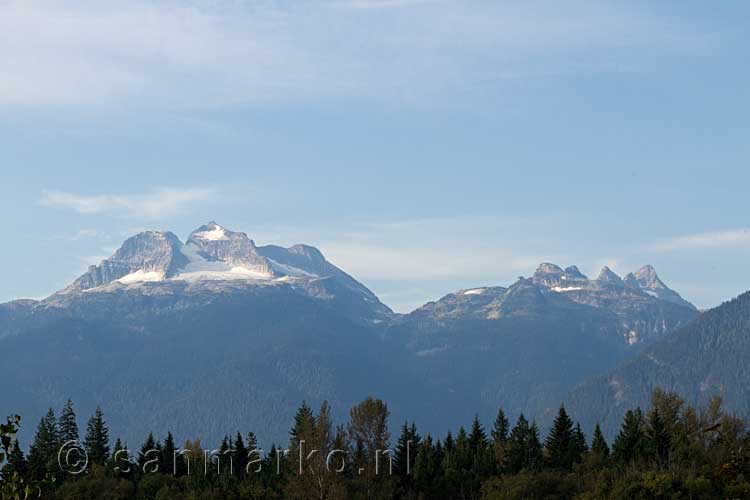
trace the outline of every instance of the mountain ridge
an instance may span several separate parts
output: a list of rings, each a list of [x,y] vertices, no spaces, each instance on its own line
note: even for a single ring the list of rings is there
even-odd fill
[[[185,243],[168,231],[146,231],[127,239],[112,257],[91,268],[66,288],[38,302],[23,301],[0,305],[0,346],[7,354],[7,361],[0,370],[0,385],[22,412],[33,417],[69,397],[82,402],[85,412],[99,404],[112,410],[112,422],[131,433],[123,438],[142,439],[137,433],[182,418],[172,431],[188,433],[204,429],[209,439],[221,438],[211,433],[230,427],[234,414],[250,428],[268,429],[272,439],[284,438],[287,430],[281,426],[302,399],[316,405],[327,399],[342,412],[356,401],[373,394],[389,401],[395,420],[424,414],[427,430],[442,431],[447,422],[472,419],[467,408],[492,416],[501,405],[514,417],[520,413],[541,418],[582,380],[607,370],[698,315],[694,308],[667,301],[604,275],[608,279],[590,280],[575,266],[561,267],[544,262],[531,277],[521,278],[508,286],[470,288],[454,292],[405,314],[395,314],[367,287],[325,259],[321,251],[308,245],[259,246],[244,233],[233,232],[211,221],[192,232]],[[142,391],[149,401],[136,404]]]

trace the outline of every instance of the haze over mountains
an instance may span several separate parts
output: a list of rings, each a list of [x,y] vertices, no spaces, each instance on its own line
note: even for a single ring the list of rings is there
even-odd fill
[[[312,246],[258,246],[244,233],[233,232],[212,222],[196,229],[184,243],[171,232],[148,231],[128,238],[112,257],[91,268],[66,288],[41,301],[18,301],[0,305],[0,346],[5,354],[0,385],[19,413],[37,418],[50,406],[58,407],[71,396],[86,414],[100,403],[108,416],[114,432],[136,442],[149,430],[174,432],[179,436],[216,440],[229,429],[257,429],[278,442],[284,439],[295,408],[304,400],[314,405],[329,399],[336,416],[342,417],[353,403],[371,394],[389,401],[395,422],[408,418],[422,421],[426,431],[441,432],[467,422],[477,410],[488,421],[500,405],[513,416],[522,412],[544,423],[574,387],[617,366],[641,352],[652,353],[699,315],[695,307],[662,282],[652,267],[646,266],[621,278],[606,267],[592,280],[573,266],[564,268],[544,262],[530,278],[521,278],[511,285],[460,290],[405,315],[395,314],[360,282],[327,261],[321,252]],[[592,422],[607,416],[596,406]]]

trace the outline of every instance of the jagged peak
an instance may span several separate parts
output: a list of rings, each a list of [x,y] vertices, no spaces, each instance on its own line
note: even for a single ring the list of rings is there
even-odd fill
[[[248,240],[254,246],[254,242],[243,232],[234,232],[219,224],[214,221],[210,221],[193,231],[188,238],[188,243],[192,243],[197,245],[202,246],[211,242],[217,242],[237,240]]]
[[[622,279],[607,266],[605,265],[601,270],[597,278],[597,281],[609,282],[618,283],[622,283]]]
[[[512,284],[508,287],[508,291],[512,291],[520,289],[529,288],[537,288],[532,278],[526,278],[520,275],[517,280]]]
[[[572,265],[565,268],[564,272],[568,275],[578,278],[583,279],[588,279],[587,276],[582,273],[576,265]]]
[[[697,310],[693,304],[685,300],[676,292],[670,289],[660,278],[652,265],[645,265],[636,271],[630,273],[624,278],[624,282],[627,286],[641,291],[654,297],[688,307]]]
[[[141,232],[126,239],[114,254],[97,265],[91,265],[86,272],[71,284],[65,291],[92,289],[128,277],[151,281],[164,279],[172,276],[183,266],[187,263],[187,258],[181,253],[182,243],[174,233],[167,231],[158,231],[150,230]]]
[[[659,277],[654,267],[647,264],[642,267],[633,274],[642,286],[649,288],[668,288]]]
[[[669,289],[661,280],[652,265],[644,265],[636,271],[627,274],[624,279],[625,283],[635,288],[650,289]]]
[[[563,274],[564,270],[559,266],[555,264],[544,262],[539,265],[535,273],[536,274]]]
[[[173,248],[179,248],[182,244],[179,238],[173,233],[169,231],[151,230],[147,230],[136,234],[126,239],[110,259],[120,259],[130,257],[136,254],[150,252],[153,245],[161,244],[165,242]]]

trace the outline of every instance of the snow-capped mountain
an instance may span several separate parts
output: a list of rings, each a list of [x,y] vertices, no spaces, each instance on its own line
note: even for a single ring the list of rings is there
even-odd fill
[[[363,307],[369,309],[373,320],[379,321],[393,314],[369,289],[329,262],[318,249],[305,245],[295,245],[288,248],[272,245],[258,247],[244,232],[233,232],[211,221],[192,232],[184,244],[170,231],[146,231],[128,238],[114,255],[94,266],[53,298],[84,292],[124,290],[141,290],[145,287],[179,288],[183,290],[234,288],[245,286],[291,286],[305,290],[319,298],[334,297],[360,301]]]
[[[573,311],[581,312],[588,308],[616,317],[608,328],[624,342],[629,345],[640,345],[650,342],[692,319],[697,313],[697,309],[669,288],[660,280],[651,266],[646,266],[636,273],[627,276],[644,275],[647,269],[650,279],[641,281],[623,280],[607,267],[603,268],[596,279],[589,279],[575,266],[563,268],[551,263],[542,263],[530,278],[521,278],[509,287],[488,287],[463,290],[448,295],[435,302],[431,302],[413,312],[401,321],[440,322],[473,319],[493,320],[531,315],[553,317]]]

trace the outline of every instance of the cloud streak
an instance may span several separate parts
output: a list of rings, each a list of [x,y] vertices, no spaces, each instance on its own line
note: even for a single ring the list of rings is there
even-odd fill
[[[161,188],[142,193],[122,195],[109,194],[90,196],[81,195],[62,191],[50,190],[43,191],[38,203],[45,207],[69,209],[81,214],[98,214],[155,219],[162,217],[177,215],[186,212],[193,204],[214,200],[218,191],[214,188]]]
[[[699,233],[672,238],[654,243],[650,248],[655,251],[664,252],[671,252],[687,250],[727,248],[734,248],[750,245],[750,228],[740,228],[732,230]]]
[[[371,98],[404,101],[437,99],[493,89],[501,80],[541,76],[570,71],[570,54],[576,54],[576,65],[604,66],[610,49],[654,50],[682,39],[672,25],[629,8],[584,1],[568,2],[563,10],[554,2],[517,3],[380,0],[297,2],[166,1],[90,2],[76,0],[64,4],[47,0],[12,0],[0,3],[0,30],[3,34],[0,63],[0,108],[69,106],[97,108],[110,106],[173,109],[207,109],[339,98]]]

